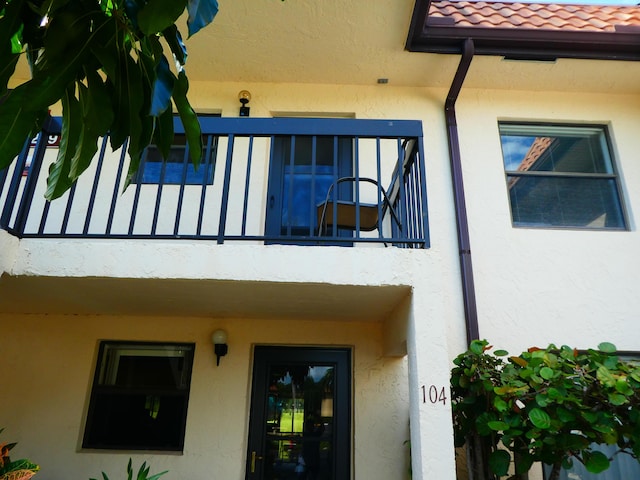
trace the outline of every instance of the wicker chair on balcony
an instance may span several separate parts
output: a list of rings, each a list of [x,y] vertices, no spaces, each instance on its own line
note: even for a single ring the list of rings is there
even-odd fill
[[[330,185],[325,200],[317,206],[318,236],[326,235],[335,224],[338,229],[344,229],[352,231],[372,231],[377,229],[381,237],[383,236],[382,229],[382,223],[388,210],[391,215],[391,220],[400,231],[402,231],[402,223],[393,205],[398,199],[401,180],[396,173],[387,191],[376,180],[366,177],[340,177]],[[346,182],[354,183],[361,182],[375,185],[379,192],[380,203],[357,203],[352,200],[333,200],[331,196],[333,191],[338,191],[338,185]],[[407,174],[415,156],[417,144],[415,138],[404,141],[402,147],[404,152],[401,159],[403,176]],[[359,225],[356,224],[357,214],[359,209]]]

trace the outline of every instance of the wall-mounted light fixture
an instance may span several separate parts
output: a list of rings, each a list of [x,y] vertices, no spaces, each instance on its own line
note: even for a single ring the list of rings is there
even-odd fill
[[[214,352],[216,356],[216,365],[219,366],[220,358],[228,353],[227,334],[225,330],[219,329],[212,334],[212,341],[214,345]]]
[[[239,112],[239,116],[246,117],[250,116],[250,109],[247,105],[251,99],[251,95],[249,91],[243,90],[238,93],[238,98],[241,104]]]

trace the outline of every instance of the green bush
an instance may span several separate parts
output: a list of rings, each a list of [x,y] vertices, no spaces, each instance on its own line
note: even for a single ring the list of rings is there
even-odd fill
[[[532,348],[516,357],[503,350],[488,353],[491,347],[486,340],[475,340],[467,351],[456,357],[451,374],[452,404],[456,446],[469,445],[471,452],[472,468],[478,480],[506,476],[513,460],[517,479],[528,471],[535,461],[553,465],[550,479],[558,478],[561,467],[569,468],[575,460],[583,463],[588,471],[598,473],[609,468],[611,458],[591,448],[593,444],[617,445],[618,452],[640,457],[640,364],[622,360],[611,343],[601,343],[596,350],[581,351],[565,346],[559,348],[552,344],[545,349]]]

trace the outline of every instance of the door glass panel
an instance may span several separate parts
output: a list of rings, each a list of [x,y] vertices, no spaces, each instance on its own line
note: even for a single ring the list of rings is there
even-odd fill
[[[331,462],[333,447],[332,435],[333,425],[333,378],[334,368],[330,366],[302,366],[272,365],[269,372],[269,382],[267,404],[267,413],[265,420],[266,443],[264,480],[303,479],[313,480],[317,479],[328,480],[333,478],[331,474]]]
[[[349,480],[351,471],[351,362],[349,349],[309,347],[278,347],[255,346],[246,470],[246,480]]]
[[[289,224],[293,234],[304,235],[309,233],[310,223],[315,230],[315,207],[325,201],[328,190],[335,177],[332,165],[316,165],[314,177],[311,165],[293,165],[293,175],[291,165],[285,165],[284,173],[282,217],[282,233],[285,234]],[[314,198],[311,202],[312,186],[313,186]],[[290,185],[294,186],[290,192]]]
[[[339,178],[352,175],[352,138],[338,138],[327,136],[308,136],[300,135],[292,137],[279,137],[275,139],[273,160],[270,166],[266,223],[266,235],[283,237],[296,236],[308,237],[317,235],[317,206],[325,201],[330,185]],[[351,199],[351,191],[348,185],[341,184],[338,188],[341,199]],[[345,232],[339,232],[342,237]]]

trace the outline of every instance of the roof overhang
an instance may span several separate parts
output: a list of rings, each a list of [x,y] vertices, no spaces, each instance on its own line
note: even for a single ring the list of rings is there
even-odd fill
[[[640,60],[640,25],[616,25],[613,31],[583,31],[543,28],[527,28],[517,27],[501,28],[494,26],[486,27],[482,23],[472,26],[462,24],[450,16],[433,16],[434,11],[431,0],[417,0],[415,6],[406,46],[408,51],[450,54],[461,54],[464,40],[473,39],[476,55],[490,55],[516,59],[549,61],[558,58],[566,58],[634,61]]]

